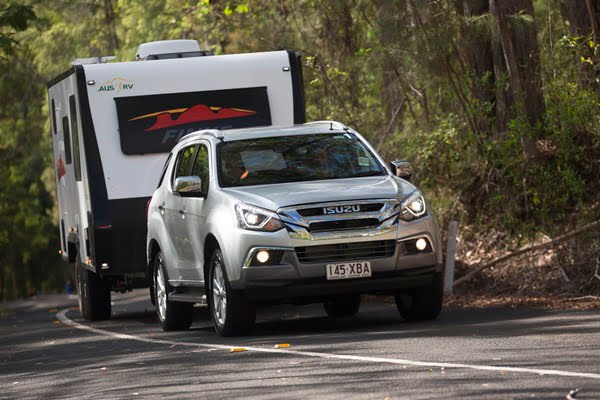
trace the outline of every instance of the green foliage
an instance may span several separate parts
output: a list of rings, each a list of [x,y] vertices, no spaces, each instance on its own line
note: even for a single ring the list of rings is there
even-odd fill
[[[14,33],[26,30],[32,22],[38,22],[38,19],[33,9],[33,6],[25,5],[19,5],[11,3],[5,8],[0,11],[0,56],[12,55],[14,52],[14,48],[20,43],[14,39]]]

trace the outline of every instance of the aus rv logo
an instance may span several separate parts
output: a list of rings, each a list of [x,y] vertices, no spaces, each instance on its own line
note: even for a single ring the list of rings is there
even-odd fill
[[[99,91],[114,91],[118,93],[122,91],[131,90],[134,86],[133,81],[123,78],[117,77],[102,84],[98,90]]]

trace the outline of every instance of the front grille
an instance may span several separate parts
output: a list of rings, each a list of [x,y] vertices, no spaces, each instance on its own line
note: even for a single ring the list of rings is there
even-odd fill
[[[304,217],[316,216],[325,215],[323,211],[324,207],[316,207],[314,208],[306,208],[297,210],[300,215]],[[364,204],[357,204],[360,208],[360,212],[370,212],[379,211],[383,207],[384,203],[368,203]]]
[[[379,220],[375,218],[368,218],[364,219],[339,220],[335,221],[314,222],[309,225],[309,232],[318,232],[337,231],[358,229],[371,228],[379,226]]]
[[[338,244],[300,247],[295,248],[296,253],[298,258],[301,263],[330,262],[345,261],[360,261],[394,256],[396,245],[395,240],[387,240],[385,241],[376,241]]]

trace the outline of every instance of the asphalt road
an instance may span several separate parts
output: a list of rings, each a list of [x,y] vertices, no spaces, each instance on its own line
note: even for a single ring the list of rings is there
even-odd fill
[[[53,398],[245,398],[268,399],[291,398],[440,399],[533,398],[564,399],[571,389],[582,388],[576,399],[600,399],[600,312],[491,309],[446,309],[438,321],[412,324],[403,322],[392,304],[364,303],[356,318],[329,320],[320,306],[280,306],[260,309],[255,334],[250,337],[226,339],[215,336],[206,308],[197,308],[194,323],[189,331],[165,333],[160,330],[150,303],[138,292],[116,298],[111,321],[89,323],[82,320],[72,301],[60,301],[61,307],[44,304],[4,316],[0,323],[0,399]],[[290,343],[290,348],[274,349],[275,344]],[[230,352],[231,347],[245,347],[246,351]]]

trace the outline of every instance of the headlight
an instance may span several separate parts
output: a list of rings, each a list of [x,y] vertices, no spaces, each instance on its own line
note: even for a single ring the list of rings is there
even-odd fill
[[[252,230],[275,232],[285,227],[277,215],[277,214],[271,211],[242,203],[238,203],[235,207],[238,219],[238,224],[240,228]]]
[[[401,206],[400,217],[402,220],[409,221],[420,217],[426,214],[426,205],[424,199],[422,195],[419,191],[415,191],[403,201],[401,202]]]

